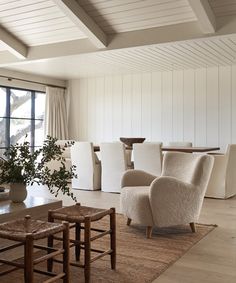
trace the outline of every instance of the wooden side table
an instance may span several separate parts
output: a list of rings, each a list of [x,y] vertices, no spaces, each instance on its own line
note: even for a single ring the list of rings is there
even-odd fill
[[[4,247],[0,249],[0,253],[9,250],[16,248],[23,245],[24,247],[24,262],[20,263],[17,261],[12,261],[8,260],[0,259],[0,263],[3,263],[14,267],[10,269],[2,272],[0,272],[0,275],[4,275],[9,273],[15,270],[20,268],[24,269],[24,283],[34,283],[34,272],[36,272],[53,277],[51,279],[43,282],[54,282],[62,278],[64,283],[69,283],[69,222],[63,222],[63,224],[55,223],[51,223],[43,221],[35,220],[31,219],[29,215],[24,218],[18,219],[13,221],[9,221],[2,224],[0,224],[0,238],[16,241],[17,243]],[[35,265],[61,254],[63,255],[63,272],[56,274],[51,272],[35,269]],[[54,248],[35,244],[33,241],[46,238],[60,232],[64,233],[63,234],[63,248]],[[38,257],[35,260],[33,254],[35,248],[41,250],[47,251],[48,254]]]
[[[107,255],[110,255],[111,261],[111,268],[114,269],[116,268],[116,229],[115,212],[115,208],[105,209],[101,209],[83,206],[77,204],[72,206],[61,208],[54,210],[50,210],[48,214],[48,221],[53,222],[56,220],[63,221],[67,221],[74,224],[69,227],[71,228],[75,228],[75,239],[70,239],[71,247],[75,247],[75,256],[76,262],[70,262],[71,265],[84,268],[85,283],[90,283],[90,273],[91,263],[100,258]],[[110,249],[106,250],[95,249],[91,247],[91,242],[106,235],[110,235]],[[90,227],[92,222],[97,221],[108,215],[110,218],[110,226],[108,230],[99,229]],[[55,259],[48,259],[48,271],[52,271],[53,267],[53,261],[60,262],[59,260]],[[53,239],[60,240],[62,239],[59,237],[52,236],[48,238],[48,246],[53,247]],[[80,261],[80,253],[81,249],[84,249],[84,261],[82,264]],[[81,240],[81,229],[84,229],[84,240]],[[91,259],[91,257],[91,251],[99,254]],[[98,233],[94,236],[90,235],[92,230]]]

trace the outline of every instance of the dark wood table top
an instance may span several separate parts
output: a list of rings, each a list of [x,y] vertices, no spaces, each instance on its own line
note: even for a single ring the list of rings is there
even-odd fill
[[[189,153],[198,152],[203,152],[216,151],[221,149],[218,147],[184,147],[168,146],[163,146],[162,149],[164,151],[172,151],[185,152]]]
[[[186,147],[168,146],[163,146],[162,149],[164,151],[172,151],[185,152],[189,153],[198,152],[203,152],[216,151],[221,149],[218,147]],[[94,145],[94,151],[100,151],[100,146],[98,145]],[[133,149],[130,147],[126,147],[126,149]]]

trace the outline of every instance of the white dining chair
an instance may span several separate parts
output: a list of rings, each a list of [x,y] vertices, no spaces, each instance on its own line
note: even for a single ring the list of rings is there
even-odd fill
[[[161,175],[162,165],[162,151],[161,149],[162,143],[158,142],[147,142],[143,143],[139,143],[133,144],[133,151],[134,169],[141,170],[142,170],[148,173],[156,176],[160,176]]]
[[[70,170],[71,166],[72,166],[71,159],[71,147],[70,143],[69,145],[67,144],[75,141],[71,140],[57,140],[56,143],[56,145],[60,146],[61,149],[63,149],[62,157],[65,159],[65,166],[66,170]],[[61,162],[57,160],[51,160],[47,165],[48,167],[51,171],[58,170],[61,166]]]
[[[111,142],[107,143],[101,143],[100,146],[100,152],[102,171],[101,190],[105,192],[111,192],[120,193],[121,187],[121,179],[124,173],[127,169],[127,161],[125,151],[125,146],[123,143],[119,142]]]
[[[71,148],[71,157],[72,165],[76,166],[75,172],[77,176],[72,179],[72,189],[93,190],[99,190],[101,187],[101,164],[96,155],[94,151],[93,144],[90,142],[76,142]]]
[[[214,157],[214,164],[209,182],[205,196],[208,197],[226,199],[235,195],[236,195],[236,144],[229,144],[225,154],[213,153],[208,153]]]

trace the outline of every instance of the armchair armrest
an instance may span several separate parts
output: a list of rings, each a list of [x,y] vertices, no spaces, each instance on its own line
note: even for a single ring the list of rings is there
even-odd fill
[[[192,222],[196,222],[198,219],[202,205],[204,196],[199,187],[189,183],[184,182],[172,177],[163,176],[153,181],[150,188],[150,202],[153,215],[154,222],[160,227],[173,225],[186,224]]]
[[[132,186],[150,186],[150,185],[153,181],[153,180],[157,178],[157,176],[152,175],[144,171],[140,170],[127,170],[124,174],[122,178],[121,185],[122,189],[123,187]]]

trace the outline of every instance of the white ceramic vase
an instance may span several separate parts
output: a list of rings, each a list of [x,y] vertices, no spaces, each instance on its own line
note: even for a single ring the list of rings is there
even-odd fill
[[[27,192],[26,185],[21,183],[13,183],[10,185],[9,198],[12,202],[18,203],[16,202],[22,202],[26,199],[27,195]]]

